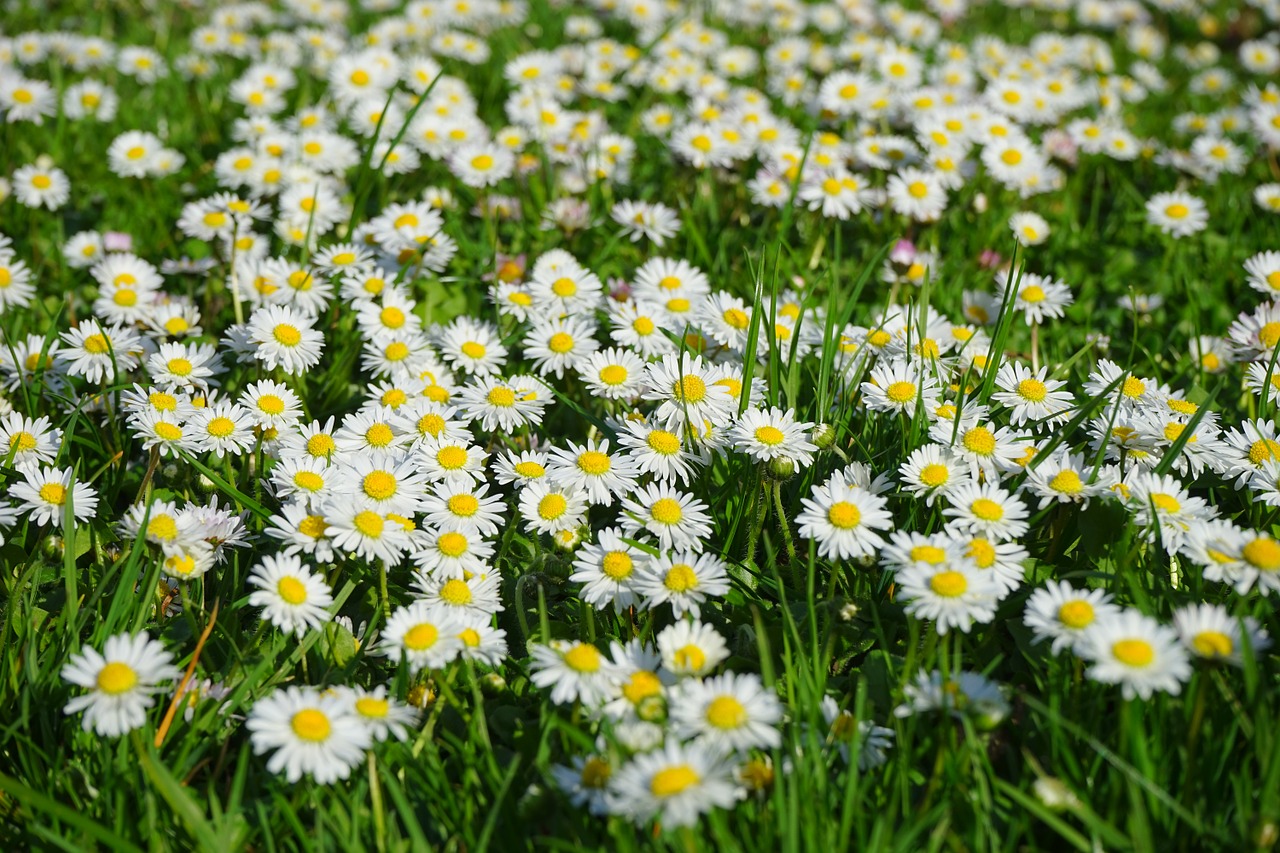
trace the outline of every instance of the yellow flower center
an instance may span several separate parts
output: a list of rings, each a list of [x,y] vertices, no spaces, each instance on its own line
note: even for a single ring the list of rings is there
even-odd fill
[[[746,723],[748,718],[746,708],[736,698],[726,695],[717,697],[708,704],[705,714],[707,722],[716,728],[723,730],[737,729]]]
[[[996,447],[996,441],[994,435],[987,428],[979,426],[967,430],[962,441],[965,448],[974,453],[985,456],[991,455]]]
[[[1267,348],[1274,348],[1278,341],[1280,343],[1280,321],[1273,321],[1264,325],[1259,332],[1259,340]]]
[[[285,401],[280,397],[273,394],[267,394],[259,397],[257,401],[257,407],[263,412],[269,415],[277,415],[282,414],[285,410]]]
[[[533,461],[526,461],[515,464],[514,468],[515,473],[522,477],[532,479],[540,478],[545,475],[545,468],[537,462]]]
[[[668,431],[658,429],[650,432],[646,440],[647,445],[655,451],[663,455],[672,455],[678,453],[681,447],[680,439],[674,434]]]
[[[829,523],[840,530],[847,530],[857,527],[861,521],[861,510],[852,503],[841,501],[833,504],[829,509],[827,515]]]
[[[474,495],[464,493],[451,496],[446,503],[448,509],[453,515],[463,517],[470,517],[477,513],[480,505],[478,500]]]
[[[1223,658],[1228,657],[1233,653],[1234,647],[1233,639],[1221,632],[1209,630],[1198,633],[1192,639],[1192,645],[1196,652],[1202,656],[1212,658]]]
[[[928,188],[926,184],[920,181],[917,181],[910,184],[907,189],[910,195],[915,198],[920,199],[925,198],[928,193]]]
[[[440,593],[441,598],[450,605],[461,606],[471,603],[473,596],[470,588],[464,581],[457,579],[451,579],[441,586]]]
[[[52,505],[62,506],[65,502],[67,490],[60,483],[47,483],[40,487],[38,494],[41,500]]]
[[[676,564],[671,567],[664,576],[664,586],[673,592],[678,593],[686,592],[698,586],[698,578],[692,567],[687,564]]]
[[[579,288],[573,279],[566,277],[561,277],[554,281],[551,286],[553,293],[557,296],[563,298],[567,298],[575,295]]]
[[[916,387],[914,383],[903,381],[899,381],[890,384],[885,391],[887,397],[893,402],[900,405],[905,404],[915,399],[917,395]]]
[[[437,461],[441,466],[447,470],[456,470],[463,467],[468,460],[468,455],[466,451],[460,447],[456,446],[447,446],[440,449],[436,455]]]
[[[630,555],[624,551],[610,551],[604,555],[601,566],[603,573],[614,581],[621,581],[632,575],[634,563]]]
[[[557,332],[551,336],[548,342],[548,348],[553,352],[557,354],[562,354],[570,352],[573,348],[575,343],[572,336],[563,332]]]
[[[581,471],[592,476],[599,476],[608,472],[611,467],[611,460],[609,456],[597,451],[586,451],[578,456],[577,465]]]
[[[467,551],[469,542],[465,536],[456,532],[445,532],[438,537],[436,545],[438,551],[448,557],[455,558],[460,556]]]
[[[410,651],[423,651],[434,645],[438,637],[438,629],[432,623],[420,623],[410,628],[403,636],[403,643]]]
[[[1037,285],[1030,285],[1020,290],[1020,296],[1023,301],[1034,304],[1042,302],[1047,298],[1044,289]]]
[[[305,585],[295,577],[285,576],[278,581],[277,588],[278,595],[287,603],[295,606],[305,602],[307,598]]]
[[[1251,566],[1262,571],[1273,572],[1280,570],[1280,544],[1270,538],[1262,537],[1251,541],[1244,546],[1241,553],[1243,557]]]
[[[478,171],[486,171],[492,168],[494,164],[494,159],[489,155],[483,153],[472,158],[471,162],[471,166]]]
[[[930,586],[933,592],[940,596],[951,598],[963,595],[967,589],[967,581],[964,575],[958,571],[947,570],[935,574],[930,580]]]
[[[386,522],[381,515],[370,510],[364,510],[357,514],[353,520],[354,527],[365,536],[372,538],[380,538]]]
[[[563,659],[570,669],[580,673],[593,673],[599,671],[601,664],[601,655],[595,646],[585,643],[577,643],[568,651],[564,655]]]
[[[316,492],[323,488],[325,483],[323,477],[316,473],[311,471],[304,470],[297,473],[294,477],[294,483],[300,488],[310,492]]]
[[[661,498],[653,504],[650,510],[654,520],[664,525],[674,525],[680,522],[683,516],[683,512],[680,504],[677,500],[670,498]]]
[[[1060,493],[1071,495],[1079,494],[1085,486],[1077,473],[1071,470],[1062,470],[1051,479],[1049,483],[1049,488]]]
[[[378,501],[387,500],[397,493],[397,480],[395,476],[385,470],[375,470],[364,477],[362,484],[362,489],[367,496]]]
[[[617,386],[626,382],[629,375],[627,369],[619,365],[613,364],[605,367],[599,371],[599,377],[602,382],[611,386]]]
[[[306,443],[306,450],[309,455],[319,458],[328,458],[336,449],[336,444],[331,436],[323,433],[318,433],[309,438]]]
[[[1189,213],[1189,207],[1180,203],[1169,204],[1165,209],[1166,215],[1173,219],[1181,219],[1186,217]]]
[[[1124,639],[1113,644],[1112,653],[1115,659],[1128,666],[1136,668],[1142,668],[1151,664],[1155,656],[1154,649],[1150,643],[1141,639]]]
[[[138,684],[138,676],[134,669],[124,662],[109,662],[99,672],[96,678],[96,686],[99,691],[109,695],[120,695],[133,689]]]
[[[680,381],[673,386],[672,393],[675,400],[684,401],[695,404],[701,402],[706,396],[706,385],[700,377],[692,374],[686,374]]]
[[[183,436],[183,432],[181,428],[176,425],[160,421],[155,424],[154,429],[155,434],[164,441],[175,441],[180,440]]]
[[[930,488],[936,488],[945,484],[949,481],[949,469],[945,465],[938,463],[931,463],[924,466],[921,470],[920,475],[920,479],[923,484]]]
[[[386,699],[382,699],[375,697],[368,696],[359,698],[355,703],[355,710],[362,716],[369,718],[380,719],[386,717],[389,711],[389,703]]]
[[[926,563],[932,565],[937,565],[943,563],[946,559],[946,553],[943,549],[936,546],[928,545],[920,545],[912,548],[910,552],[910,557],[913,561]]]
[[[1047,389],[1044,383],[1034,378],[1028,378],[1020,382],[1017,387],[1018,393],[1023,398],[1032,402],[1041,402],[1047,397]]]
[[[683,764],[663,769],[655,774],[650,781],[650,791],[653,796],[665,799],[675,796],[700,782],[700,775],[688,765]]]
[[[974,515],[980,519],[986,521],[997,521],[1003,518],[1004,514],[1003,508],[998,502],[985,498],[979,498],[971,503],[970,508]]]
[[[638,704],[643,700],[660,694],[662,687],[661,681],[653,672],[645,670],[636,670],[622,687],[623,695],[633,704]]]
[[[692,644],[688,644],[673,652],[673,662],[678,669],[696,672],[702,671],[706,664],[706,655],[700,648]]]
[[[554,520],[560,517],[566,512],[568,505],[567,501],[564,496],[558,493],[552,493],[543,497],[539,502],[537,509],[539,516],[544,520]]]
[[[772,426],[763,426],[756,429],[754,433],[756,439],[763,444],[770,446],[775,446],[782,443],[785,438],[784,432]]]
[[[98,333],[86,337],[83,344],[85,350],[89,353],[95,355],[100,355],[108,353],[110,349],[110,344],[105,335]]]
[[[1095,610],[1089,602],[1084,600],[1074,600],[1065,603],[1058,608],[1057,619],[1065,626],[1074,630],[1080,630],[1093,623],[1095,617]]]

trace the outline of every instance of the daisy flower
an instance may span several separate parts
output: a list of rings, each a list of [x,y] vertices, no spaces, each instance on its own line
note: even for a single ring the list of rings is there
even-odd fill
[[[1191,676],[1190,662],[1176,631],[1131,608],[1098,620],[1085,630],[1077,647],[1077,653],[1092,663],[1087,674],[1092,680],[1106,684],[1121,684],[1124,699],[1149,699],[1156,690],[1178,696],[1183,683]]]
[[[540,425],[546,404],[546,400],[537,395],[530,394],[501,377],[488,376],[478,378],[461,389],[457,399],[462,417],[472,421],[479,421],[483,430],[512,433],[528,425]]]
[[[300,374],[318,364],[324,347],[324,335],[312,327],[314,321],[311,316],[286,306],[273,305],[256,310],[249,319],[247,341],[255,347],[253,357],[262,362],[268,370],[274,370],[278,366],[287,374]]]
[[[918,401],[922,403],[927,411],[933,410],[939,402],[940,390],[938,382],[932,373],[925,372],[902,358],[876,364],[871,370],[868,381],[861,383],[864,404],[868,409],[875,411],[904,413],[908,418],[914,418]]]
[[[814,486],[810,497],[801,499],[803,510],[796,518],[800,536],[817,542],[820,556],[831,559],[852,559],[872,556],[885,542],[879,533],[893,528],[892,518],[886,508],[886,499],[849,483],[841,472],[837,472],[823,484]]]
[[[28,515],[32,524],[61,526],[68,501],[70,501],[73,518],[78,521],[87,521],[96,515],[98,499],[96,490],[81,482],[72,482],[73,473],[71,468],[60,469],[29,466],[18,469],[24,479],[9,486],[9,495],[18,501],[18,510]]]
[[[1280,295],[1280,252],[1274,251],[1265,251],[1256,254],[1247,259],[1244,264],[1244,269],[1248,276],[1247,281],[1252,288],[1275,299]]]
[[[590,643],[553,640],[545,644],[530,644],[530,679],[536,687],[551,689],[550,700],[556,704],[568,704],[578,701],[590,707],[598,706],[610,698],[618,677],[617,666]]]
[[[421,500],[421,511],[429,524],[448,530],[456,530],[483,537],[495,536],[505,522],[506,505],[500,496],[489,494],[490,484],[477,486],[471,480],[450,480],[439,484]]]
[[[632,496],[622,500],[624,530],[633,535],[645,529],[658,539],[662,550],[686,549],[701,552],[705,546],[704,541],[712,531],[706,503],[664,484],[651,484],[637,489]]]
[[[1022,211],[1012,215],[1008,224],[1016,240],[1024,247],[1040,245],[1048,238],[1051,232],[1048,222],[1039,214],[1029,211]]]
[[[808,434],[815,425],[808,422],[798,422],[795,418],[794,409],[783,410],[773,406],[767,411],[749,407],[730,430],[729,437],[737,450],[757,460],[764,462],[785,458],[803,469],[813,463],[813,454],[819,449],[807,439]]]
[[[545,479],[528,483],[521,488],[518,498],[518,508],[529,529],[538,533],[554,534],[579,527],[585,520],[589,504],[586,493],[580,489],[558,486]]]
[[[1037,459],[1034,466],[1027,465],[1027,478],[1022,489],[1039,497],[1039,508],[1044,509],[1055,503],[1071,503],[1086,506],[1091,498],[1102,493],[1105,488],[1101,482],[1087,482],[1092,474],[1092,463],[1082,454],[1071,454],[1061,448],[1048,457]]]
[[[333,603],[331,592],[323,577],[310,571],[296,555],[285,554],[278,556],[267,555],[250,573],[248,583],[258,589],[249,596],[249,605],[263,608],[261,618],[270,622],[285,633],[302,637],[309,629],[320,629],[330,618],[327,608]]]
[[[639,755],[617,770],[609,782],[610,798],[619,812],[641,826],[655,819],[665,828],[694,825],[700,815],[716,808],[731,808],[737,801],[737,789],[732,779],[730,767],[718,750],[691,744],[684,745],[672,740],[659,750]]]
[[[578,374],[593,396],[609,400],[630,399],[638,396],[643,388],[645,361],[629,350],[611,347],[594,353],[579,362],[577,368]]]
[[[657,647],[664,669],[677,676],[701,678],[707,675],[729,656],[728,648],[724,639],[714,628],[699,621],[680,620],[658,632],[656,640]]]
[[[669,700],[671,723],[677,736],[684,740],[725,753],[742,752],[752,749],[772,749],[781,745],[781,735],[778,729],[784,711],[775,693],[766,688],[758,675],[726,673],[706,680],[686,679],[673,688]]]
[[[598,533],[596,542],[584,545],[576,552],[573,564],[574,571],[569,578],[570,582],[584,585],[579,591],[579,597],[597,609],[603,609],[611,604],[618,613],[640,602],[637,582],[649,559],[649,555],[624,540],[620,528],[607,528]]]
[[[403,526],[386,515],[350,499],[336,497],[322,507],[321,513],[327,525],[326,532],[334,548],[368,561],[381,560],[390,565],[396,565],[410,546],[410,540]]]
[[[412,537],[416,549],[410,554],[416,566],[426,574],[449,578],[461,578],[470,573],[478,573],[486,570],[494,552],[494,545],[483,540],[477,532],[460,528],[456,529],[428,529]]]
[[[1113,603],[1111,596],[1102,590],[1078,590],[1066,582],[1050,580],[1046,585],[1035,590],[1028,599],[1023,616],[1024,624],[1032,630],[1036,642],[1051,640],[1051,651],[1056,654],[1078,645],[1086,631],[1099,619],[1115,618],[1121,609]]]
[[[1245,646],[1254,657],[1271,646],[1270,637],[1256,619],[1247,616],[1239,618],[1232,617],[1223,606],[1209,603],[1201,603],[1178,608],[1173,615],[1173,626],[1186,649],[1194,656],[1209,661],[1223,661],[1237,667],[1243,667]]]
[[[662,247],[668,239],[680,232],[681,224],[677,212],[663,204],[626,200],[615,203],[610,214],[611,218],[622,227],[622,233],[628,236],[633,243],[647,237],[656,247]]]
[[[701,357],[682,354],[669,354],[663,356],[660,362],[647,364],[646,369],[647,388],[644,398],[661,402],[655,416],[660,422],[669,422],[701,424],[705,421],[713,425],[726,426],[733,418],[733,398],[728,388],[714,384],[717,377]]]
[[[19,203],[30,208],[46,208],[52,211],[60,208],[69,201],[71,185],[66,173],[59,168],[52,166],[46,168],[33,164],[28,164],[15,170],[12,176],[12,190]]]
[[[424,669],[441,670],[459,656],[463,644],[458,635],[464,630],[465,624],[456,613],[425,601],[417,601],[396,609],[388,619],[380,640],[379,653],[395,660],[406,659],[411,675]]]
[[[636,415],[624,420],[618,433],[619,443],[628,449],[629,454],[638,467],[639,472],[651,474],[659,481],[688,483],[697,468],[708,461],[706,454],[683,442],[680,435],[674,431],[679,429],[678,425],[670,424],[666,426],[656,425]]]
[[[147,633],[133,635],[123,633],[107,638],[102,652],[87,647],[73,655],[61,671],[62,679],[91,692],[69,700],[63,711],[69,715],[83,711],[82,728],[106,737],[117,737],[145,725],[148,708],[154,705],[153,694],[166,691],[170,682],[179,677],[180,672],[172,663],[172,656],[159,641],[151,639]]]
[[[932,506],[938,497],[946,498],[957,488],[970,482],[970,474],[967,462],[954,454],[946,447],[931,443],[914,450],[899,469],[899,475],[905,491],[918,498],[923,497],[927,506]]]
[[[1209,218],[1204,200],[1182,191],[1156,193],[1146,203],[1147,222],[1175,239],[1190,236],[1203,230],[1207,226]]]
[[[348,777],[354,767],[362,762],[366,751],[372,744],[371,730],[354,710],[352,697],[348,691],[321,692],[313,687],[290,687],[277,690],[254,704],[245,723],[256,756],[272,752],[266,768],[273,773],[283,773],[291,785],[307,774],[318,784],[328,784]]]
[[[83,376],[88,382],[96,384],[120,375],[135,368],[138,364],[138,355],[141,351],[140,340],[131,329],[118,325],[104,327],[94,319],[85,319],[74,328],[60,335],[64,345],[57,350],[57,360],[62,363],[67,374],[73,376]]]
[[[904,702],[895,708],[894,715],[899,719],[940,710],[957,719],[970,718],[988,724],[997,722],[1009,715],[1009,705],[1000,686],[981,674],[967,671],[954,672],[945,677],[939,670],[928,672],[918,672],[914,681],[904,687]]]
[[[639,473],[634,462],[627,456],[618,453],[610,454],[608,440],[590,441],[581,446],[568,441],[568,449],[551,448],[547,470],[549,482],[566,490],[584,492],[590,504],[610,506],[615,498],[628,494],[635,488]]]
[[[372,690],[361,687],[348,688],[353,709],[357,717],[368,729],[374,742],[382,742],[391,737],[399,741],[407,741],[411,729],[417,725],[419,717],[418,711],[388,695],[388,688],[384,685],[379,685]]]
[[[1074,400],[1071,392],[1062,390],[1066,385],[1065,381],[1048,379],[1049,368],[1045,366],[1036,371],[1019,362],[1011,361],[1002,365],[996,374],[996,385],[1000,390],[992,394],[991,400],[1010,408],[1010,423],[1017,427],[1032,421],[1039,429],[1059,423],[1064,423],[1070,418]]]
[[[1022,312],[1028,325],[1042,324],[1047,318],[1059,318],[1063,316],[1065,308],[1072,304],[1073,297],[1067,285],[1060,281],[1024,271],[1019,277],[1010,270],[997,278],[997,283],[1003,292],[1015,284],[1018,288],[1013,310]]]
[[[261,380],[246,386],[237,402],[245,407],[256,424],[265,429],[273,428],[279,429],[291,426],[302,417],[301,400],[284,384],[268,380]]]
[[[653,609],[665,603],[671,604],[675,616],[679,618],[687,612],[698,618],[702,604],[710,597],[721,596],[729,591],[729,581],[724,562],[711,554],[698,554],[688,551],[675,551],[651,558],[637,574],[635,585],[636,592],[645,598],[645,609]]]
[[[945,634],[953,627],[967,634],[974,622],[989,623],[994,619],[1000,589],[991,573],[978,571],[968,561],[947,561],[931,566],[914,566],[898,570],[895,575],[907,613],[920,619],[933,620],[938,634]]]
[[[949,531],[976,534],[999,541],[1015,539],[1023,535],[1028,529],[1026,506],[1018,497],[989,482],[980,484],[971,482],[956,488],[946,497],[950,506],[943,510],[943,515],[951,520],[947,524]]]

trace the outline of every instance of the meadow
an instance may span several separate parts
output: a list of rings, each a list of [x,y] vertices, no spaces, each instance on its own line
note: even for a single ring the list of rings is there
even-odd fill
[[[1280,2],[1205,0],[699,0],[284,0],[238,3],[11,0],[0,18],[0,812],[0,847],[13,850],[1272,850],[1280,838],[1280,619],[1280,436]]]

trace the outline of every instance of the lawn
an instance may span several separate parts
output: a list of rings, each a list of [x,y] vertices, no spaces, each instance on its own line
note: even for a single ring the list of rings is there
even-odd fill
[[[414,850],[1271,850],[1280,838],[1280,682],[1274,645],[1280,577],[1280,162],[1280,5],[1274,0],[928,0],[922,3],[605,0],[291,0],[224,4],[13,0],[0,33],[0,807],[3,849]]]

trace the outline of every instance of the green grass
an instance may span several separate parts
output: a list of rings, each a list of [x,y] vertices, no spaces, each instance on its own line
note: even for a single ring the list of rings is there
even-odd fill
[[[964,289],[994,289],[977,259],[987,248],[1015,258],[1019,269],[1063,278],[1076,296],[1067,316],[1040,329],[1039,359],[1077,391],[1101,355],[1180,390],[1227,426],[1273,416],[1274,402],[1243,390],[1244,364],[1208,376],[1190,354],[1196,334],[1223,334],[1237,313],[1257,304],[1239,265],[1255,252],[1280,247],[1280,221],[1252,205],[1252,187],[1277,178],[1275,154],[1251,145],[1247,174],[1191,187],[1210,207],[1209,231],[1173,242],[1144,224],[1144,200],[1179,183],[1176,173],[1146,157],[1130,164],[1084,156],[1059,191],[1023,202],[980,172],[954,194],[941,221],[922,227],[890,212],[842,223],[799,209],[754,206],[740,178],[678,165],[636,118],[649,104],[684,100],[647,90],[617,104],[596,103],[611,127],[638,139],[628,185],[599,184],[586,194],[596,226],[570,234],[538,227],[544,201],[568,195],[549,161],[498,188],[519,199],[519,220],[470,214],[482,196],[460,184],[439,161],[392,180],[375,172],[367,144],[348,180],[352,227],[434,185],[458,196],[445,228],[461,249],[444,274],[406,279],[425,325],[467,314],[498,320],[480,280],[496,255],[567,249],[604,280],[627,277],[656,250],[617,237],[607,212],[619,198],[657,199],[680,211],[683,231],[660,253],[689,260],[753,306],[745,375],[765,380],[767,402],[832,427],[836,439],[812,468],[780,480],[740,455],[720,455],[687,489],[711,506],[716,530],[710,548],[730,564],[731,591],[703,613],[730,643],[729,671],[759,673],[788,708],[771,786],[687,829],[665,830],[587,814],[555,788],[548,768],[592,751],[598,727],[581,708],[555,706],[529,682],[527,644],[554,639],[651,639],[672,620],[669,611],[592,612],[568,581],[572,557],[512,522],[495,543],[511,657],[496,671],[461,663],[414,678],[337,623],[295,641],[260,623],[245,578],[274,541],[260,535],[279,504],[263,486],[263,452],[224,464],[203,454],[151,463],[116,409],[133,376],[96,390],[77,380],[64,398],[43,384],[12,389],[7,398],[18,412],[47,416],[64,432],[56,463],[99,492],[97,517],[51,530],[19,520],[0,546],[0,844],[7,849],[669,849],[764,850],[1271,849],[1280,831],[1280,692],[1274,652],[1248,656],[1243,669],[1198,665],[1180,695],[1125,701],[1117,688],[1090,682],[1081,661],[1034,643],[1020,616],[1029,593],[1049,578],[1102,588],[1164,622],[1184,603],[1218,602],[1280,634],[1273,602],[1255,592],[1242,597],[1147,543],[1114,501],[1032,512],[1025,585],[1002,603],[994,625],[945,636],[905,613],[889,572],[872,563],[824,561],[794,528],[802,497],[849,460],[890,475],[927,436],[927,422],[867,415],[833,361],[845,323],[871,323],[890,298],[879,267],[899,237],[939,251],[939,263],[912,301],[960,318]],[[6,174],[46,153],[72,178],[72,202],[55,214],[0,202],[0,227],[34,272],[39,295],[29,308],[0,313],[4,340],[56,335],[89,314],[95,289],[88,272],[67,267],[60,246],[81,229],[128,232],[142,258],[209,257],[216,250],[175,230],[182,203],[217,191],[211,167],[240,111],[225,93],[246,62],[228,60],[212,78],[190,82],[173,73],[146,88],[109,69],[99,76],[122,96],[118,118],[103,125],[56,119],[0,126],[0,168]],[[343,784],[287,784],[253,754],[243,720],[255,702],[284,684],[389,684],[395,695],[420,701],[423,719],[407,742],[379,744]],[[225,702],[200,701],[188,722],[179,710],[159,747],[154,741],[172,693],[162,694],[145,727],[117,740],[85,732],[61,708],[77,692],[58,673],[73,653],[125,630],[159,636],[184,670],[200,648],[195,673],[229,688]],[[127,507],[144,496],[234,507],[256,541],[194,583],[162,587],[159,551],[121,536],[116,524]],[[155,47],[171,60],[184,53],[198,14],[165,4],[154,16],[104,3],[22,4],[6,16],[5,31],[67,29]],[[980,671],[1008,688],[1011,713],[997,723],[892,714],[918,670]],[[291,381],[311,418],[340,417],[359,407],[366,384],[352,311],[324,315],[326,350],[320,367]],[[533,1],[530,27],[500,29],[487,36],[494,58],[478,66],[443,60],[476,94],[478,113],[494,131],[505,125],[502,63],[519,52],[557,46],[568,11]],[[1218,109],[1221,100],[1186,90],[1191,72],[1170,54],[1157,63],[1172,85],[1122,113],[1134,132],[1176,144],[1170,115]],[[129,181],[110,174],[103,151],[115,135],[133,127],[159,131],[188,161],[180,176]],[[897,735],[886,765],[862,772],[840,760],[820,711],[824,695]],[[386,623],[377,567],[351,558],[323,568],[340,613],[365,637]],[[571,377],[560,384],[537,438],[581,441],[616,411]],[[209,276],[171,275],[165,286],[203,306],[205,341],[216,342],[235,316],[223,257]],[[946,36],[964,42],[985,31],[1017,44],[1056,24],[1050,13],[979,6]],[[1247,530],[1278,531],[1276,510],[1209,472],[1193,490]],[[773,326],[788,287],[800,292],[827,345],[805,360],[779,346]],[[1029,360],[1029,327],[1007,309],[991,329],[990,368],[967,377],[977,389],[965,405],[988,402],[999,354]],[[1046,245],[1016,252],[1006,222],[1019,208],[1042,212],[1055,231]],[[894,489],[888,500],[897,530],[938,531],[942,514]],[[1051,441],[1081,448],[1088,419],[1106,416],[1108,399],[1089,400]],[[81,77],[51,59],[23,70],[60,88]],[[1114,302],[1130,292],[1163,295],[1164,306],[1143,318]],[[290,109],[318,103],[325,84],[301,71]],[[1034,784],[1056,779],[1076,800],[1061,811],[1046,806]],[[1198,41],[1193,20],[1158,17],[1175,45]],[[392,605],[410,601],[409,572],[398,568],[385,581]],[[237,365],[222,378],[229,393],[271,373]],[[534,434],[485,436],[490,450],[527,446]],[[731,42],[760,48],[768,33],[729,26]],[[1134,58],[1118,37],[1103,33],[1124,68]],[[609,19],[606,34],[636,44],[633,29]],[[799,110],[779,110],[807,132],[819,124]],[[348,26],[360,33],[375,17],[356,10]],[[502,320],[516,365],[519,331]],[[7,489],[22,476],[4,464],[0,482]],[[592,511],[593,529],[613,523],[614,514]],[[1109,336],[1109,351],[1089,343],[1088,334]],[[1224,35],[1224,65],[1237,66]],[[854,138],[854,123],[830,128]]]

